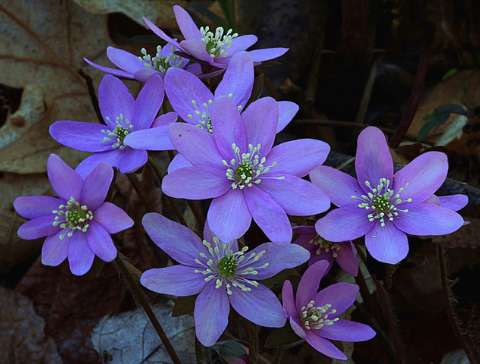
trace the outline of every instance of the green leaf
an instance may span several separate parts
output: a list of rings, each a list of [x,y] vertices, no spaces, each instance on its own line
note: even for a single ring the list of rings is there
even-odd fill
[[[468,109],[464,105],[460,104],[446,104],[448,105],[443,105],[437,108],[432,112],[426,115],[422,122],[423,126],[420,130],[417,139],[420,141],[424,141],[430,133],[430,132],[444,124],[448,119],[450,114],[469,115]]]

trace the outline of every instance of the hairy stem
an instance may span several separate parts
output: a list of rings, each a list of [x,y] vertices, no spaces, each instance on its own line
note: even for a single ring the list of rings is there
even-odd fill
[[[137,303],[142,307],[144,311],[158,335],[161,341],[174,364],[181,364],[179,357],[169,339],[155,315],[147,299],[146,295],[138,284],[138,280],[132,275],[127,265],[127,260],[120,254],[114,262],[115,266],[123,278],[129,290]]]

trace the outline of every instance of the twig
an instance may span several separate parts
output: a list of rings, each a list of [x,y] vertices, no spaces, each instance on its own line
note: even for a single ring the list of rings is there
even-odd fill
[[[402,115],[398,128],[390,140],[390,147],[394,148],[398,146],[404,136],[407,132],[414,118],[420,99],[423,94],[425,80],[430,62],[431,54],[431,50],[425,50],[418,65],[416,74],[411,94],[405,111]]]
[[[155,315],[149,303],[145,294],[139,285],[137,280],[134,279],[126,265],[124,259],[120,254],[114,262],[115,266],[121,275],[123,276],[128,287],[137,304],[141,305],[144,311],[158,335],[166,350],[174,364],[182,364],[176,352],[169,339]]]
[[[440,267],[440,271],[442,286],[445,296],[445,300],[447,307],[447,314],[452,328],[455,334],[462,345],[468,358],[470,363],[475,364],[480,364],[480,359],[469,337],[462,332],[459,324],[460,320],[454,309],[455,299],[450,287],[448,280],[448,275],[444,249],[439,245],[437,245],[437,255]]]
[[[82,70],[77,71],[84,80],[85,80],[87,87],[88,92],[90,99],[90,101],[93,107],[97,117],[100,123],[104,123],[104,121],[100,110],[99,105],[92,78],[88,75]]]
[[[313,118],[311,119],[295,119],[295,123],[311,124],[315,124],[321,126],[341,127],[346,128],[363,128],[366,126],[355,122],[347,121],[343,121],[327,119],[319,118]],[[381,130],[387,134],[393,134],[395,131],[392,129],[387,128],[379,127]]]
[[[377,61],[375,60],[372,65],[364,90],[360,104],[359,109],[355,118],[355,122],[360,123],[358,124],[363,124],[365,120],[365,116],[367,112],[368,108],[373,87],[375,82],[377,66]]]

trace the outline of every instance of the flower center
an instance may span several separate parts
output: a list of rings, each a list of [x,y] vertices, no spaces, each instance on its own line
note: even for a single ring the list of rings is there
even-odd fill
[[[144,67],[153,69],[161,73],[165,73],[170,67],[181,67],[183,59],[179,56],[172,52],[168,55],[162,55],[162,48],[160,45],[156,47],[156,55],[152,57],[145,48],[142,48],[141,51],[142,56],[137,57],[144,63]]]
[[[232,254],[228,255],[227,255],[220,259],[217,266],[219,272],[223,277],[230,278],[234,276],[236,272],[237,268],[237,261],[236,257]]]
[[[338,317],[332,318],[328,317],[337,313],[336,309],[333,309],[331,304],[326,304],[322,306],[316,306],[315,300],[311,300],[307,305],[301,307],[301,320],[305,329],[309,330],[314,329],[320,329],[325,326],[329,326],[333,324],[340,319]]]
[[[223,164],[227,167],[226,176],[228,180],[232,181],[231,185],[232,189],[250,187],[254,184],[260,184],[262,180],[260,177],[262,174],[266,173],[277,164],[274,161],[270,166],[265,166],[266,158],[260,155],[261,144],[254,146],[249,144],[247,153],[241,153],[239,148],[235,143],[231,146],[235,156],[236,157],[229,162],[223,159]],[[272,178],[283,179],[283,177],[270,177]]]
[[[325,240],[318,236],[310,242],[310,243],[316,247],[315,253],[316,255],[320,255],[324,253],[331,255],[334,259],[338,257],[338,253],[341,248],[342,247],[338,244],[332,243]]]
[[[206,102],[202,103],[196,102],[198,101],[192,98],[191,102],[194,109],[194,112],[198,127],[203,128],[209,132],[209,133],[213,133],[213,128],[209,110],[209,106],[214,102],[211,98]],[[187,117],[192,120],[194,119],[194,114],[188,114]]]
[[[356,196],[352,196],[353,199],[359,199],[360,203],[356,206],[368,210],[372,210],[372,213],[368,214],[368,218],[370,222],[379,221],[381,226],[385,227],[385,220],[392,221],[401,212],[405,213],[409,210],[400,208],[397,205],[408,202],[409,203],[413,201],[411,197],[405,199],[401,197],[401,193],[405,190],[402,186],[398,191],[394,191],[391,187],[391,181],[386,178],[380,178],[378,184],[374,187],[369,181],[365,181],[365,184],[370,191],[366,195]]]
[[[107,129],[103,129],[101,132],[106,135],[101,141],[106,142],[115,141],[112,145],[112,149],[123,149],[127,147],[124,144],[124,140],[127,135],[132,131],[133,127],[129,120],[125,119],[124,115],[120,114],[115,121],[115,126],[113,130]],[[107,116],[107,120],[110,121],[110,120]]]
[[[93,212],[89,210],[86,205],[81,205],[74,197],[70,197],[70,199],[64,204],[59,205],[57,209],[52,211],[55,216],[52,226],[59,226],[63,230],[59,238],[64,240],[65,236],[71,237],[75,231],[87,232],[89,227],[90,222],[93,218]]]
[[[250,292],[252,287],[258,287],[258,282],[248,277],[257,275],[259,270],[269,266],[269,262],[258,265],[254,264],[266,253],[266,249],[259,252],[254,251],[247,253],[249,247],[244,247],[238,251],[232,251],[232,245],[230,244],[221,242],[217,237],[213,237],[212,243],[204,240],[203,244],[207,249],[208,254],[200,253],[200,257],[195,260],[200,269],[195,269],[195,273],[201,274],[205,276],[204,280],[208,282],[215,279],[215,286],[217,289],[224,287],[228,296],[233,294],[232,288],[237,288],[245,292]]]
[[[202,35],[202,40],[206,46],[206,50],[211,56],[216,57],[222,55],[225,51],[227,49],[231,47],[232,41],[234,38],[238,37],[238,33],[233,33],[233,29],[228,29],[226,33],[223,27],[217,27],[214,34],[207,25],[206,27],[201,27],[200,31]]]

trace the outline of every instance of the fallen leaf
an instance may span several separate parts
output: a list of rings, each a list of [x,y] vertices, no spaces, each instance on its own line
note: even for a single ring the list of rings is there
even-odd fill
[[[148,364],[159,363],[168,363],[172,362],[160,341],[159,337],[141,308],[114,316],[105,316],[98,324],[93,331],[91,337],[94,348],[101,356],[108,356],[110,364],[119,364],[142,363]],[[163,328],[179,356],[182,363],[196,363],[195,348],[195,336],[192,316],[171,317],[171,305],[164,305],[156,305],[152,307],[156,316],[161,323]]]
[[[63,362],[57,352],[57,348],[52,338],[46,336],[44,331],[45,323],[43,319],[36,313],[31,302],[25,296],[10,290],[0,287],[0,349],[0,362],[5,363],[60,364]]]

